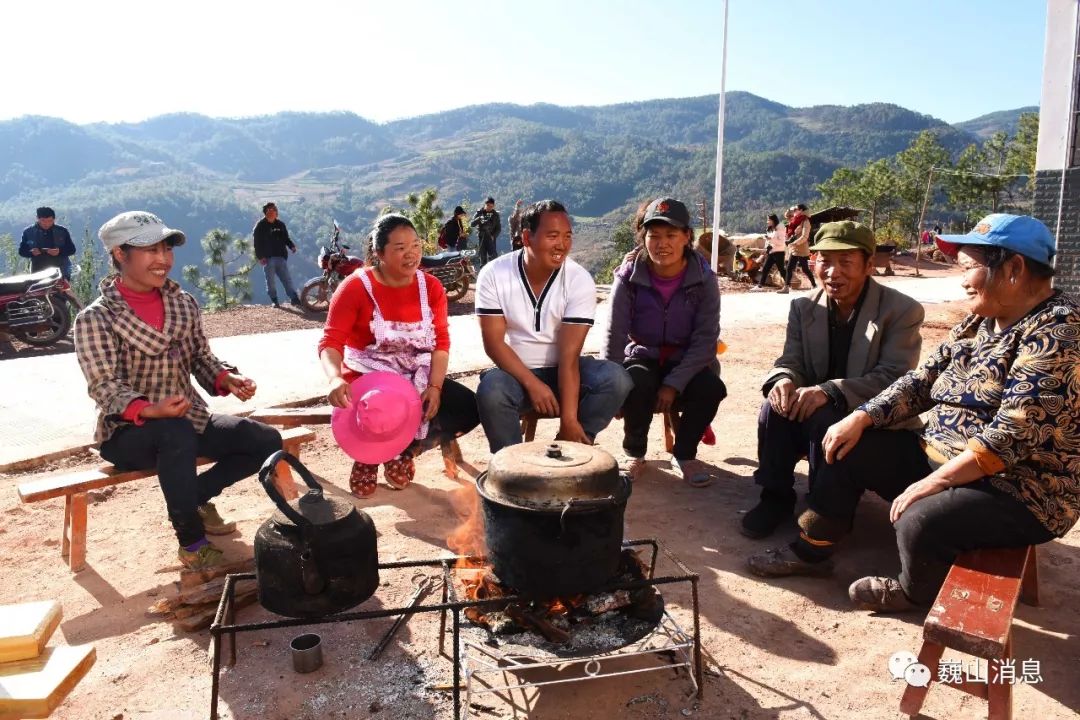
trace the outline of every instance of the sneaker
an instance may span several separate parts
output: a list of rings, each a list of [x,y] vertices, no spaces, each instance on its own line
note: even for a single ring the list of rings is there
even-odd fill
[[[790,291],[790,286],[786,286],[776,291],[777,294],[788,294]]]
[[[690,486],[696,488],[703,488],[711,485],[714,480],[706,464],[696,459],[677,460],[673,455],[670,459],[670,466],[673,474],[680,478]]]
[[[302,307],[302,304],[298,296],[294,296],[294,297],[290,299],[290,304],[297,307]]]
[[[896,578],[869,576],[853,582],[849,588],[849,597],[856,606],[861,609],[882,613],[903,612],[917,607],[906,595]]]
[[[209,502],[197,508],[198,513],[202,519],[205,533],[212,535],[227,535],[236,532],[236,525],[235,521],[225,521],[220,515],[212,502]]]
[[[816,562],[807,562],[794,553],[790,546],[786,546],[770,549],[762,553],[748,557],[747,564],[752,573],[761,577],[782,577],[796,575],[819,577],[829,575],[833,569],[833,562],[831,558]]]
[[[773,500],[762,499],[756,506],[745,514],[740,523],[740,533],[746,537],[754,539],[760,539],[770,536],[780,524],[790,519],[793,513],[794,505]]]
[[[272,306],[277,309],[278,309],[282,308],[279,302],[275,300],[272,301]]]
[[[178,551],[178,559],[184,567],[190,570],[204,570],[222,564],[223,556],[223,552],[211,544],[207,543],[196,551],[190,551],[181,546]]]
[[[627,455],[620,460],[619,465],[620,471],[628,475],[633,480],[637,480],[643,475],[647,468],[646,460],[642,457],[635,457]]]

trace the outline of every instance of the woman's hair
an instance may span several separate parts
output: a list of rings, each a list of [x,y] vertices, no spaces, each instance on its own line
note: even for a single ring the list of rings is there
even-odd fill
[[[780,221],[778,217],[775,213],[767,215],[767,219],[773,223],[774,227],[778,227],[780,225]]]
[[[973,252],[982,257],[984,263],[988,269],[987,277],[988,281],[993,281],[999,269],[1013,257],[1021,254],[1007,248],[996,246],[965,244],[960,247],[969,253]],[[1053,267],[1023,256],[1025,266],[1034,279],[1044,280],[1052,278],[1054,274]]]
[[[408,227],[415,231],[415,227],[411,220],[403,215],[398,213],[389,213],[378,218],[371,233],[371,241],[376,252],[380,252],[384,251],[389,241],[389,237],[394,230],[403,227]]]
[[[455,206],[454,210],[453,211],[453,216],[456,216],[455,217],[459,215],[466,214],[464,209],[460,206]]]

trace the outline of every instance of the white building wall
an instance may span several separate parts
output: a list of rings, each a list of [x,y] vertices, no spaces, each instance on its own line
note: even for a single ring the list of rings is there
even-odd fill
[[[1078,27],[1080,20],[1080,0],[1047,0],[1047,27],[1045,39],[1042,97],[1040,105],[1040,122],[1036,163],[1036,170],[1062,170],[1070,140],[1070,124],[1074,106],[1070,102],[1076,75],[1075,59],[1077,51]]]

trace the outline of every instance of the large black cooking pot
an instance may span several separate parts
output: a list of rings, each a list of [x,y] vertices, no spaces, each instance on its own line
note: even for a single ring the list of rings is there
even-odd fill
[[[296,457],[281,450],[267,459],[259,473],[259,481],[279,510],[257,530],[254,542],[255,566],[260,604],[274,613],[292,617],[318,617],[347,610],[369,598],[378,587],[377,534],[371,518],[350,504],[324,497],[322,487]],[[281,460],[293,467],[310,489],[297,500],[287,504],[272,482],[273,472]]]
[[[493,571],[500,581],[521,593],[537,597],[555,597],[594,592],[617,574],[623,537],[623,515],[632,488],[628,477],[620,475],[615,459],[600,448],[567,442],[555,443],[533,442],[507,447],[493,455],[487,471],[477,479],[485,525],[485,538]]]

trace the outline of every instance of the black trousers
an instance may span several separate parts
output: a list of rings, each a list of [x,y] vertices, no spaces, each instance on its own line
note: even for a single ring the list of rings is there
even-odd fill
[[[488,262],[498,257],[496,246],[496,239],[491,237],[484,236],[479,239],[478,258],[480,267],[482,267]]]
[[[963,552],[980,548],[1015,547],[1047,542],[1054,537],[1021,502],[999,490],[985,478],[918,500],[905,511],[895,526],[901,567],[899,582],[910,599],[924,605],[932,603],[956,557]],[[821,468],[810,496],[809,507],[827,518],[849,525],[856,506],[864,490],[871,490],[890,502],[913,483],[926,477],[932,469],[916,433],[902,430],[868,430],[844,459]]]
[[[774,411],[767,398],[762,404],[758,420],[758,468],[754,473],[755,483],[762,487],[762,500],[794,506],[796,501],[794,486],[794,467],[805,456],[809,465],[809,486],[813,487],[818,469],[825,464],[821,443],[827,428],[845,416],[847,411],[838,409],[830,402],[820,408],[808,418],[801,422],[793,421]]]
[[[785,284],[790,286],[794,277],[794,273],[797,267],[801,268],[808,279],[812,287],[816,287],[816,281],[809,267],[809,258],[792,255],[788,261],[787,271],[785,279]]]
[[[777,268],[781,277],[782,282],[786,282],[786,276],[784,266],[784,257],[785,253],[782,250],[777,252],[768,252],[765,262],[762,268],[760,278],[758,284],[759,287],[764,287],[767,283],[769,275],[773,267]]]
[[[473,430],[480,422],[475,393],[459,383],[448,378],[443,381],[440,406],[435,416],[430,422],[427,437],[422,440],[414,440],[407,450],[414,457],[431,448],[444,444]]]
[[[120,428],[101,447],[101,456],[122,471],[156,469],[170,520],[181,546],[192,545],[204,536],[203,522],[196,509],[217,496],[227,487],[257,472],[268,457],[282,447],[281,434],[274,428],[252,420],[226,415],[212,415],[204,432],[199,434],[187,418],[148,419],[142,426],[130,425]],[[196,473],[196,460],[199,456],[214,458],[217,462],[201,474]]]
[[[716,415],[720,403],[727,395],[725,384],[711,369],[706,368],[694,376],[675,400],[673,408],[679,415],[672,455],[678,460],[694,459],[703,434]],[[624,364],[634,383],[622,407],[624,422],[623,450],[631,457],[644,457],[647,450],[647,439],[658,392],[666,376],[676,365],[661,366],[656,360],[628,360]]]

